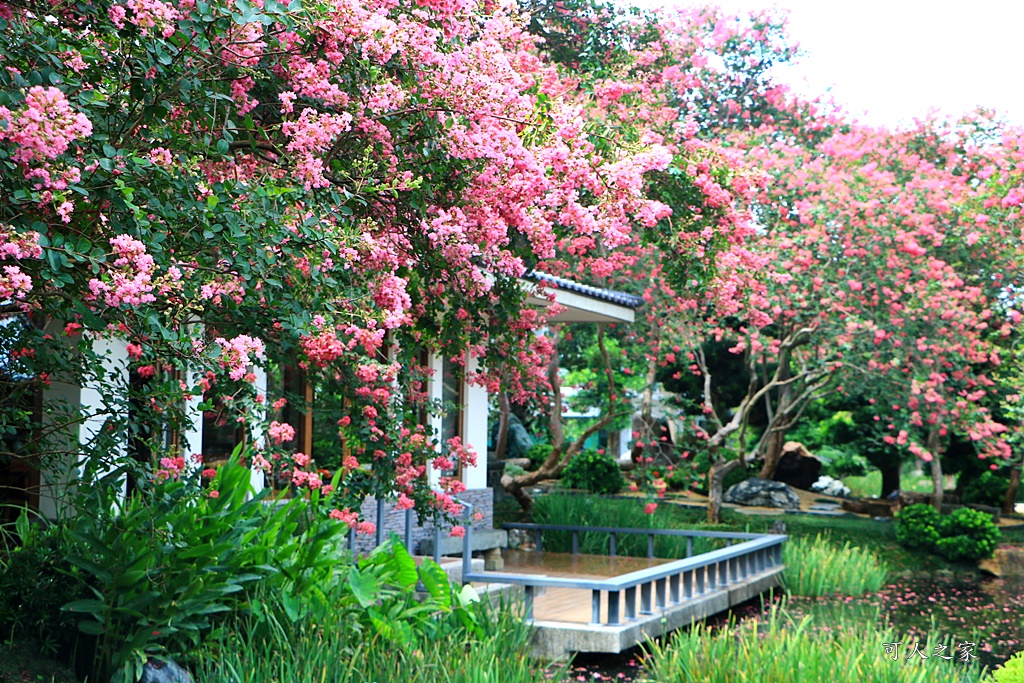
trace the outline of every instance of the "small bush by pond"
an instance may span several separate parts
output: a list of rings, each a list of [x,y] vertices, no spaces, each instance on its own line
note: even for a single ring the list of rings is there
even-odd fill
[[[787,615],[784,607],[773,607],[763,621],[733,622],[714,630],[702,624],[678,632],[663,644],[651,643],[648,647],[650,654],[645,662],[646,680],[659,683],[731,683],[737,681],[757,681],[761,683],[932,683],[965,683],[978,681],[984,673],[975,661],[964,663],[955,655],[951,661],[932,656],[939,646],[946,646],[945,655],[955,653],[956,643],[930,638],[918,641],[875,623],[842,622],[818,623],[808,616],[798,620]],[[915,645],[928,659],[907,660]]]
[[[616,494],[625,487],[625,479],[618,463],[608,453],[600,453],[595,450],[586,450],[574,457],[563,471],[561,481],[564,487],[584,490],[602,494]]]
[[[792,594],[811,597],[840,593],[844,595],[855,596],[877,591],[883,586],[888,572],[887,566],[871,551],[853,546],[848,542],[839,547],[820,534],[813,538],[803,537],[789,540],[782,548],[785,567],[784,582],[787,589]]]
[[[897,515],[896,528],[897,540],[906,547],[936,553],[953,562],[972,562],[991,556],[1003,535],[988,514],[968,508],[959,508],[943,518],[932,506],[917,504],[907,507]]]

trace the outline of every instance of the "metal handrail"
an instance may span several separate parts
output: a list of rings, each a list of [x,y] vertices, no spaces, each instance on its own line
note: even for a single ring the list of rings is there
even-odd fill
[[[479,573],[467,572],[464,565],[463,582],[476,581],[522,585],[526,595],[526,617],[532,619],[534,588],[566,588],[592,591],[592,624],[600,624],[600,593],[605,590],[608,594],[608,625],[618,626],[620,594],[625,593],[626,619],[636,617],[636,588],[641,590],[641,614],[653,614],[652,593],[656,593],[657,606],[663,608],[668,604],[667,588],[674,603],[706,593],[705,586],[712,591],[719,584],[725,586],[739,579],[773,570],[782,566],[781,545],[788,537],[784,535],[664,529],[660,530],[605,527],[577,527],[560,525],[506,524],[504,528],[519,528],[528,530],[595,531],[614,534],[631,533],[668,536],[706,536],[731,539],[743,539],[742,543],[605,579],[584,579],[489,572]],[[464,560],[470,547],[464,538]]]
[[[509,529],[538,530],[571,531],[611,533],[629,533],[668,536],[695,536],[715,538],[749,539],[760,538],[766,534],[746,532],[724,532],[697,530],[677,529],[625,528],[570,525],[562,525],[527,523],[504,523],[502,528]]]

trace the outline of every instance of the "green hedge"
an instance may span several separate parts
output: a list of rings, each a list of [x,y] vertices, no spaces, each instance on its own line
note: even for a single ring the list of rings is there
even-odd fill
[[[988,514],[968,508],[960,508],[943,518],[932,506],[916,504],[907,507],[897,515],[896,528],[897,541],[906,547],[936,553],[953,562],[971,562],[990,557],[1001,539],[1001,533]]]

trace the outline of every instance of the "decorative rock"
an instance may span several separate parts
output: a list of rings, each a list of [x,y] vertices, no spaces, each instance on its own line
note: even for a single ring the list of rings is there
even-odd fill
[[[756,478],[751,478],[729,488],[724,497],[725,502],[748,506],[758,506],[791,509],[800,509],[800,500],[792,489],[784,483]]]
[[[822,475],[811,487],[811,490],[825,495],[844,498],[850,496],[851,490],[840,481],[826,475]]]
[[[533,439],[516,416],[512,414],[509,419],[506,452],[505,454],[506,458],[518,458],[525,457],[526,453],[535,443]]]
[[[138,683],[194,683],[193,679],[189,672],[172,660],[163,661],[154,659],[150,659],[143,668],[142,675]]]
[[[810,452],[803,444],[793,441],[784,443],[783,453],[778,463],[774,477],[776,481],[788,484],[796,488],[810,490],[812,486],[820,477],[822,465],[821,461]]]
[[[978,566],[981,570],[1001,578],[1010,577],[1024,577],[1024,546],[1000,545],[996,549],[992,558],[980,561]]]

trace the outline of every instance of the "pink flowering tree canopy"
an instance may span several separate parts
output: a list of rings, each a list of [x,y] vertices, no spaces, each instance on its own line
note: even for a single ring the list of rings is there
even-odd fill
[[[605,84],[598,100],[580,94],[581,76],[544,59],[514,6],[465,2],[302,3],[110,0],[62,5],[17,0],[0,4],[0,287],[8,358],[5,406],[26,406],[31,394],[56,380],[109,386],[108,404],[101,409],[110,423],[185,426],[184,404],[199,400],[224,423],[263,423],[264,429],[249,431],[252,461],[297,485],[323,485],[308,454],[296,453],[283,411],[291,397],[256,392],[257,368],[299,368],[313,384],[329,384],[347,398],[337,430],[347,449],[338,480],[338,516],[347,518],[365,495],[400,495],[403,506],[452,513],[460,482],[447,478],[440,493],[429,490],[426,473],[478,457],[458,443],[439,444],[421,423],[425,372],[418,364],[420,348],[479,360],[477,381],[527,394],[545,385],[546,342],[533,334],[544,320],[526,306],[517,278],[533,265],[606,277],[630,259],[617,254],[640,244],[673,209],[649,193],[648,173],[671,173],[692,197],[682,213],[701,217],[701,205],[724,206],[713,181],[699,179],[721,160],[695,147],[692,128],[674,129],[657,88],[637,125]],[[104,371],[95,341],[114,337],[126,342],[134,379],[129,387]],[[159,429],[147,432],[162,477],[183,472],[191,454],[165,452]],[[681,240],[675,251],[711,272],[716,252]],[[116,453],[103,438],[82,450],[95,463]],[[12,407],[12,419],[32,420],[24,408]]]

